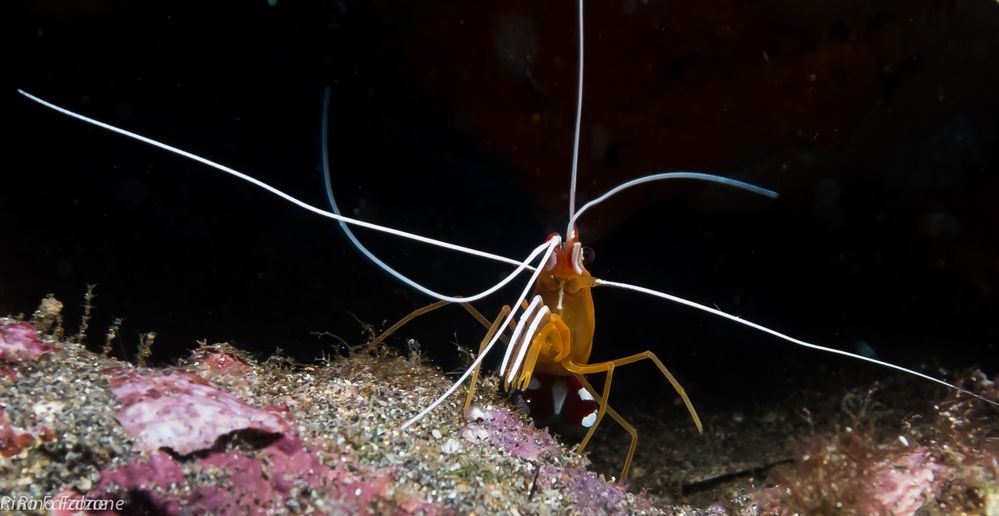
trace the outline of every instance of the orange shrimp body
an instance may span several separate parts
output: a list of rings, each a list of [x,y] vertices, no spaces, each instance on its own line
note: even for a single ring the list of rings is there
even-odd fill
[[[579,446],[579,451],[585,448],[604,415],[609,415],[631,435],[631,443],[622,471],[622,478],[627,475],[637,443],[637,430],[609,406],[607,401],[615,368],[647,359],[655,364],[681,397],[700,431],[701,423],[686,393],[673,376],[651,351],[605,362],[590,364],[589,360],[592,349],[595,326],[594,307],[591,290],[600,283],[585,269],[582,246],[572,233],[567,240],[556,248],[534,284],[534,295],[530,303],[524,303],[524,310],[512,334],[500,371],[506,390],[536,391],[541,384],[531,382],[534,372],[554,377],[568,377],[561,385],[583,385],[577,394],[583,401],[594,400],[598,406],[596,413],[583,419],[582,425],[588,429]],[[599,394],[583,375],[605,373],[603,389]],[[560,400],[554,406],[561,407],[567,393],[563,393]],[[466,405],[470,403],[472,394],[470,390]]]
[[[574,239],[570,239],[556,249],[550,261],[535,283],[534,292],[551,312],[550,319],[534,336],[532,346],[540,346],[539,355],[534,369],[545,373],[557,375],[572,375],[561,363],[566,360],[579,364],[587,363],[591,354],[595,327],[595,315],[591,289],[596,282],[583,263],[580,243]],[[529,384],[531,372],[525,365],[526,381],[517,382],[524,388]]]

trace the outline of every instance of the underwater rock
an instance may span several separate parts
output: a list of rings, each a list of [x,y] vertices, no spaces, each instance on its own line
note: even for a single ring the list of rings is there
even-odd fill
[[[249,429],[278,434],[288,432],[289,426],[273,406],[263,409],[251,407],[238,398],[213,386],[193,373],[173,371],[158,375],[144,374],[131,370],[118,370],[111,373],[112,392],[123,407],[115,414],[126,431],[145,452],[153,452],[165,447],[183,455],[212,447],[220,436],[239,430]]]
[[[11,323],[0,323],[0,360],[14,363],[32,360],[36,360],[43,355],[55,349],[52,345],[44,343],[38,337],[37,332],[33,326],[26,322],[15,322]]]

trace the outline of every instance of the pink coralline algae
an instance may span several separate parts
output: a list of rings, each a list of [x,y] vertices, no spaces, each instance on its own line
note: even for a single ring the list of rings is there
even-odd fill
[[[0,361],[14,363],[32,360],[36,360],[43,355],[54,350],[54,346],[42,342],[38,337],[36,329],[30,324],[26,322],[16,322],[5,324],[0,322]]]
[[[488,441],[491,445],[515,457],[531,461],[562,454],[559,444],[545,431],[525,423],[512,411],[500,408],[485,411],[473,406],[471,416],[473,420],[462,429],[462,434],[465,439],[472,442]],[[540,490],[559,490],[575,494],[574,506],[580,514],[627,514],[629,510],[627,485],[620,483],[610,483],[579,465],[568,468],[542,464],[538,473],[536,487]],[[652,505],[646,500],[645,509]]]
[[[401,512],[435,513],[435,508],[418,500],[391,500],[392,477],[387,474],[374,474],[362,479],[340,463],[332,468],[322,464],[316,456],[305,448],[297,437],[284,436],[258,451],[229,451],[212,453],[202,458],[192,459],[200,477],[217,479],[210,485],[202,485],[191,490],[177,489],[185,483],[183,464],[166,453],[160,452],[112,471],[103,471],[99,486],[87,495],[92,498],[125,499],[130,509],[143,509],[162,514],[194,513],[229,514],[268,514],[276,511],[300,509],[308,505],[322,508],[324,512],[344,514],[362,512],[362,508],[376,506],[380,503],[391,503]]]
[[[231,488],[204,488],[198,492],[190,507],[215,513],[224,512],[240,507],[252,507],[285,500],[293,493],[322,493],[330,510],[334,511],[353,512],[358,508],[371,506],[379,499],[384,497],[392,479],[385,474],[361,482],[341,466],[334,469],[322,464],[315,455],[306,450],[299,439],[286,436],[260,451],[257,458],[235,451],[214,454],[199,462],[203,472],[215,470],[228,476]]]
[[[488,439],[492,445],[515,457],[528,460],[536,460],[542,457],[554,456],[560,453],[559,445],[555,441],[547,432],[539,430],[529,424],[525,424],[512,411],[498,408],[478,413],[477,421],[468,423],[462,430],[462,434],[465,439],[474,442]]]
[[[796,464],[777,469],[771,474],[779,481],[777,486],[759,491],[753,497],[753,504],[764,514],[825,513],[830,511],[863,514],[885,514],[911,516],[931,505],[942,493],[942,489],[952,477],[955,470],[942,462],[942,458],[931,447],[900,445],[897,441],[878,445],[867,435],[848,432],[830,436],[817,436],[802,443],[805,453]]]
[[[9,457],[16,455],[23,449],[27,447],[34,441],[34,437],[30,433],[20,431],[14,427],[7,416],[4,408],[0,407],[0,456]]]
[[[932,405],[935,414],[928,416],[912,416],[904,421],[905,432],[892,439],[877,435],[873,424],[862,422],[862,426],[831,434],[819,434],[799,440],[795,463],[778,466],[771,471],[770,480],[777,486],[755,493],[753,502],[763,514],[823,514],[832,513],[914,515],[922,512],[971,513],[994,513],[996,485],[999,469],[996,465],[999,447],[995,437],[995,415],[993,407],[965,395],[951,393],[949,397]],[[956,383],[986,399],[995,400],[999,395],[995,382],[977,371],[968,373]]]
[[[113,394],[123,406],[115,415],[128,435],[132,437],[141,449],[152,453],[162,448],[168,448],[181,455],[186,455],[196,451],[211,448],[219,437],[238,430],[255,430],[267,433],[284,433],[290,428],[277,407],[260,409],[251,407],[230,393],[220,390],[194,374],[180,371],[173,371],[163,374],[144,374],[131,370],[112,370],[111,384]]]
[[[938,463],[928,450],[920,447],[909,453],[877,464],[868,474],[866,483],[869,487],[865,496],[860,499],[857,509],[860,514],[879,514],[912,515],[916,513],[940,486],[947,476],[948,468]]]
[[[567,491],[577,494],[573,504],[581,514],[627,514],[629,511],[627,503],[627,486],[621,483],[608,483],[581,466],[576,466],[569,468],[561,468],[549,465],[542,466],[537,478],[537,489],[542,490],[555,489],[561,486],[567,487]],[[651,508],[651,503],[647,502],[646,506],[641,508]]]
[[[4,407],[0,406],[0,456],[5,457],[11,457],[20,453],[22,450],[31,446],[36,442],[36,437],[44,441],[52,441],[54,437],[52,430],[47,427],[41,427],[31,430],[27,430],[19,429],[13,425],[8,416]]]
[[[178,514],[182,505],[178,497],[166,495],[166,490],[172,485],[180,485],[184,479],[183,469],[165,452],[157,452],[146,459],[134,462],[114,470],[102,470],[99,486],[88,493],[88,498],[113,500],[120,499],[115,493],[128,493],[130,507],[142,507],[145,511],[160,514]]]

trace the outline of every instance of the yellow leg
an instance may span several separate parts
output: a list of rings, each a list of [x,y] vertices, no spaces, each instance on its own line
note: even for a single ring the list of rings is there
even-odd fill
[[[650,351],[646,351],[630,356],[612,361],[616,366],[620,366],[629,364],[644,360],[649,360],[653,362],[681,398],[699,432],[703,432],[703,425],[696,411],[685,390],[676,379],[658,358],[655,354]]]
[[[504,305],[492,324],[488,326],[488,330],[481,342],[477,356],[482,354],[486,346],[491,340],[499,328],[502,322],[507,316],[511,310],[510,305]],[[463,409],[463,413],[467,418],[470,407],[475,395],[477,383],[481,365],[481,362],[473,371],[469,381],[466,399]],[[485,321],[484,324],[488,322],[482,314],[469,305],[463,304],[473,315],[477,315],[481,322]]]
[[[404,317],[384,331],[371,341],[372,344],[380,343],[397,331],[402,327],[418,317],[450,304],[448,301],[437,301],[426,306],[416,309]],[[487,329],[491,326],[490,321],[469,303],[460,303],[461,306]],[[506,343],[509,341],[505,335],[500,337],[502,342]]]
[[[592,374],[606,371],[610,377],[615,366],[621,366],[644,360],[652,361],[675,390],[679,394],[699,432],[703,432],[703,427],[701,421],[686,392],[676,379],[655,355],[650,351],[646,351],[634,355],[606,362],[594,364],[577,364],[570,361],[564,361],[560,364],[571,372],[579,374]],[[605,381],[605,388],[609,388],[609,381]],[[604,396],[608,395],[610,391],[604,390]]]
[[[607,410],[609,396],[615,365],[614,361],[586,365],[576,364],[568,360],[562,362],[562,365],[571,372],[581,376],[585,374],[605,373],[605,379],[601,397],[598,402],[598,411],[596,419],[583,438],[577,448],[577,452],[582,452],[588,444],[598,426],[601,422]]]
[[[608,400],[615,367],[626,365],[642,360],[651,360],[659,369],[683,400],[699,432],[703,431],[703,427],[699,417],[696,412],[685,391],[675,378],[655,355],[650,350],[634,355],[610,361],[593,364],[577,364],[569,360],[564,361],[560,364],[569,371],[578,375],[605,373],[604,388],[600,397],[595,397],[598,401],[598,412],[596,420],[578,446],[578,451],[584,450],[608,409]],[[630,458],[636,443],[632,442],[632,449],[629,453],[629,457],[622,478],[630,466]]]
[[[632,463],[637,446],[638,437],[636,428],[628,422],[607,403],[603,399],[586,379],[581,375],[575,375],[583,386],[594,398],[598,403],[604,403],[606,406],[607,415],[611,416],[625,431],[629,433],[631,440],[620,477],[621,480],[626,479]],[[597,426],[595,421],[594,426]]]
[[[371,341],[371,344],[376,344],[382,342],[396,331],[416,318],[430,312],[449,304],[447,301],[438,301],[426,306],[416,309],[388,328]]]
[[[491,322],[480,312],[469,303],[461,303],[460,305],[474,318],[480,322],[484,328],[490,328]],[[502,337],[505,343],[506,341],[506,337]]]

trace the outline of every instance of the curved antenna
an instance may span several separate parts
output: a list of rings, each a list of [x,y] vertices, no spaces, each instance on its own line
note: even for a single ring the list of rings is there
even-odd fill
[[[652,182],[673,179],[690,179],[716,183],[737,188],[775,199],[780,196],[777,192],[738,180],[711,174],[695,172],[669,172],[649,175],[634,179],[618,185],[599,197],[587,203],[570,219],[569,227],[573,228],[577,220],[584,212],[622,191],[632,187]]]
[[[440,396],[416,415],[409,419],[400,428],[405,430],[420,420],[455,392],[458,388],[482,362],[484,358],[495,344],[516,315],[543,269],[542,264],[547,263],[556,248],[561,242],[560,236],[556,235],[545,243],[546,251],[532,275],[531,279],[504,320],[487,345],[482,350],[457,381]],[[514,341],[510,340],[508,346],[515,345]]]
[[[434,239],[355,219],[338,214],[325,211],[304,202],[264,182],[226,166],[189,152],[66,109],[18,89],[19,94],[39,104],[62,114],[101,128],[190,159],[231,175],[265,190],[295,205],[318,215],[354,225],[435,246],[517,266],[517,270],[495,286],[475,296],[467,297],[455,297],[441,296],[441,300],[448,300],[452,302],[470,302],[491,294],[509,282],[518,274],[526,269],[534,269],[529,264],[548,244],[543,244],[537,247],[526,260],[520,261],[491,253]]]
[[[569,201],[569,217],[570,221],[566,233],[566,240],[572,239],[575,235],[574,226],[572,222],[576,218],[575,203],[577,184],[579,149],[583,100],[584,35],[583,14],[583,0],[579,0],[578,5],[578,53],[577,104],[574,134],[574,140]]]
[[[492,287],[478,294],[465,298],[458,298],[441,294],[428,288],[399,272],[384,262],[359,241],[354,232],[349,228],[348,224],[341,220],[339,224],[345,235],[355,248],[374,264],[398,280],[426,295],[440,300],[452,302],[470,302],[488,296],[511,281],[526,268],[532,268],[525,266],[548,244],[543,244],[534,250],[527,260],[509,275]],[[331,87],[326,87],[324,91],[321,124],[321,155],[325,192],[332,212],[337,215],[342,215],[334,196],[332,183],[328,144],[329,112],[331,93]]]
[[[839,355],[889,368],[921,378],[971,396],[999,408],[999,403],[972,392],[931,376],[887,362],[837,349],[806,342],[753,322],[746,320],[716,309],[666,293],[634,285],[617,282],[596,279],[596,285],[612,287],[633,291],[653,296],[697,309],[769,334],[802,347]]]

